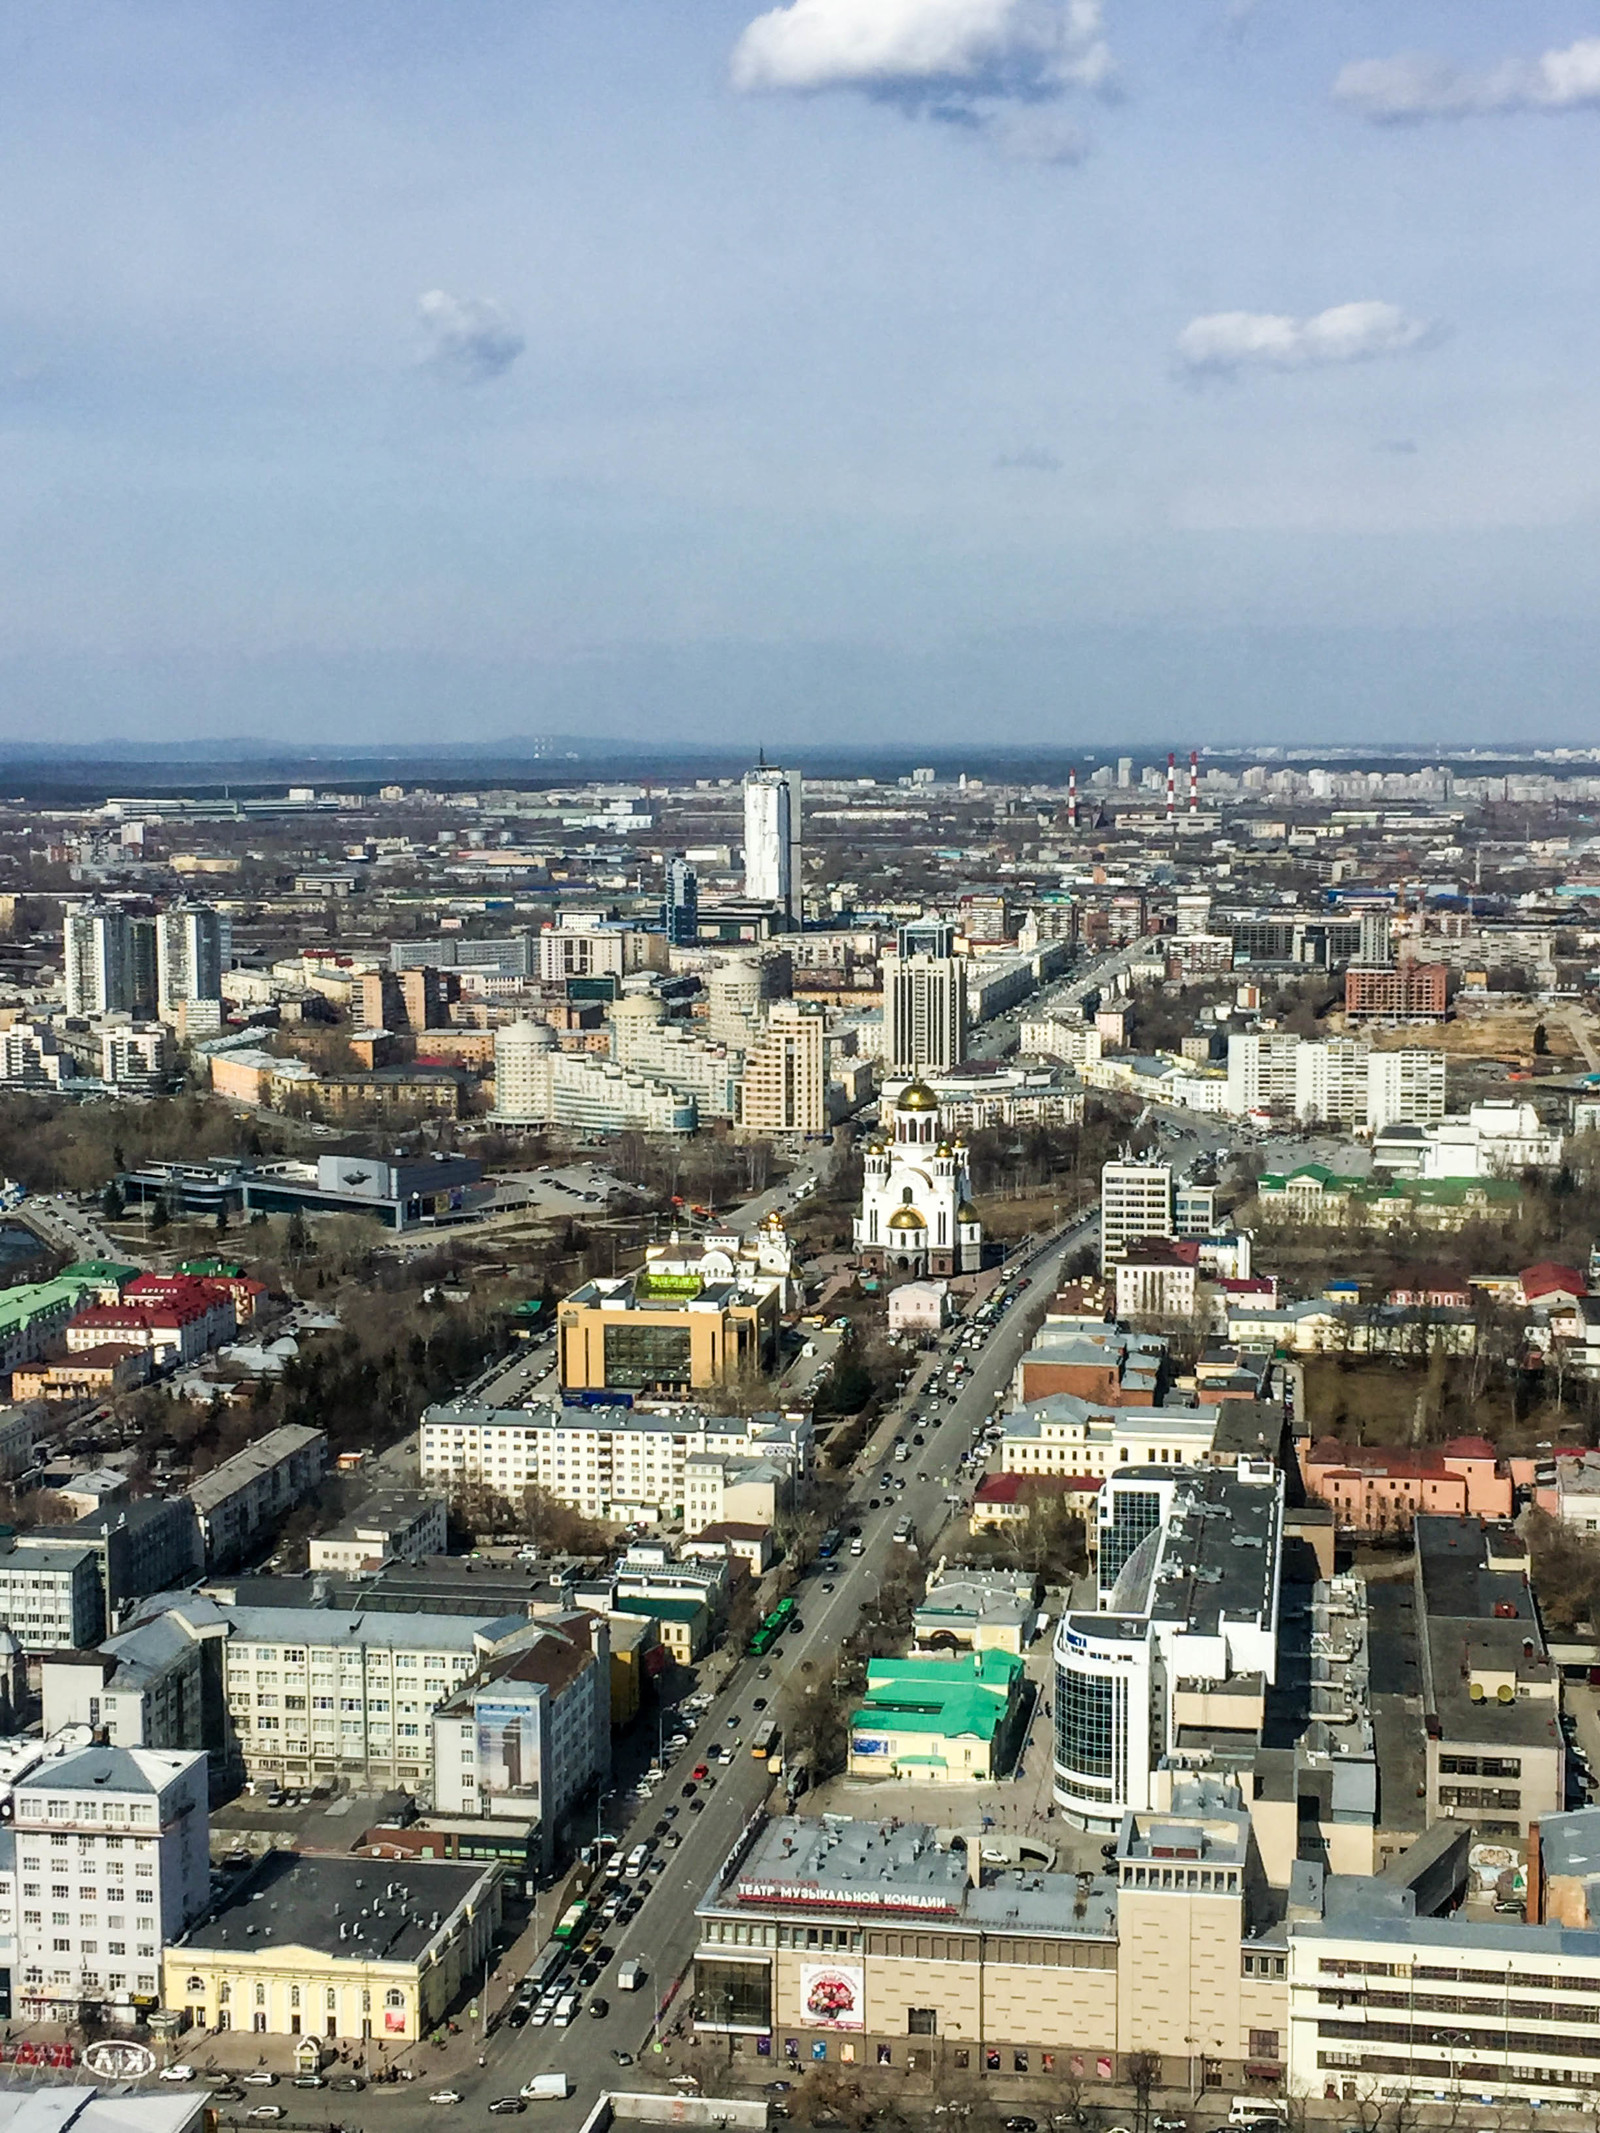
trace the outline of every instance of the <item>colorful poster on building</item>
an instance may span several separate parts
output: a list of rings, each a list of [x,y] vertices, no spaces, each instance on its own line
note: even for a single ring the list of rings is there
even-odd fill
[[[539,1790],[539,1707],[532,1701],[478,1699],[476,1706],[478,1777],[480,1793],[537,1797]]]
[[[801,1998],[805,2019],[813,2025],[832,2029],[860,2031],[864,2028],[864,1970],[861,1966],[844,1964],[802,1964],[801,1969]]]

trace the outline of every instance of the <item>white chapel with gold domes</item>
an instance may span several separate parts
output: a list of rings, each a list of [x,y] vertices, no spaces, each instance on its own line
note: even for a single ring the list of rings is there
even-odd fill
[[[981,1263],[983,1228],[972,1199],[965,1143],[943,1138],[937,1096],[924,1082],[913,1078],[898,1098],[893,1115],[892,1140],[877,1136],[865,1147],[862,1209],[854,1225],[854,1247],[864,1263],[893,1275],[936,1276],[978,1271]]]

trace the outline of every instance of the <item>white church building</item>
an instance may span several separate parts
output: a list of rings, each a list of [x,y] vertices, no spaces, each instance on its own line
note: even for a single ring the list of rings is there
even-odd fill
[[[865,1150],[862,1208],[854,1226],[854,1245],[863,1262],[887,1274],[917,1278],[977,1271],[982,1261],[982,1224],[972,1200],[965,1144],[958,1137],[953,1143],[941,1137],[938,1097],[923,1081],[914,1078],[900,1094],[893,1113],[892,1140],[874,1139]]]

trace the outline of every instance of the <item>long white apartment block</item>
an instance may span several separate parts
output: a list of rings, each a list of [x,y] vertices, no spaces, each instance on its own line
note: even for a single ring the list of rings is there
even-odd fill
[[[810,1419],[763,1414],[746,1417],[708,1416],[692,1409],[662,1412],[543,1404],[505,1409],[456,1400],[427,1408],[420,1427],[420,1468],[423,1485],[448,1488],[470,1481],[484,1483],[513,1498],[531,1486],[596,1517],[677,1515],[685,1504],[685,1471],[690,1461],[719,1457],[781,1465],[797,1484],[810,1476],[815,1456]]]

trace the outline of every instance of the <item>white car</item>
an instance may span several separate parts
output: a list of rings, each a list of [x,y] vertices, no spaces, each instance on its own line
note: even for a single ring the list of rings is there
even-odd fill
[[[165,2081],[177,2083],[192,2082],[197,2078],[194,2067],[183,2062],[162,2069],[160,2078]]]
[[[462,2092],[449,2088],[442,2088],[430,2093],[427,2100],[431,2105],[448,2106],[459,2105],[463,2100]]]

